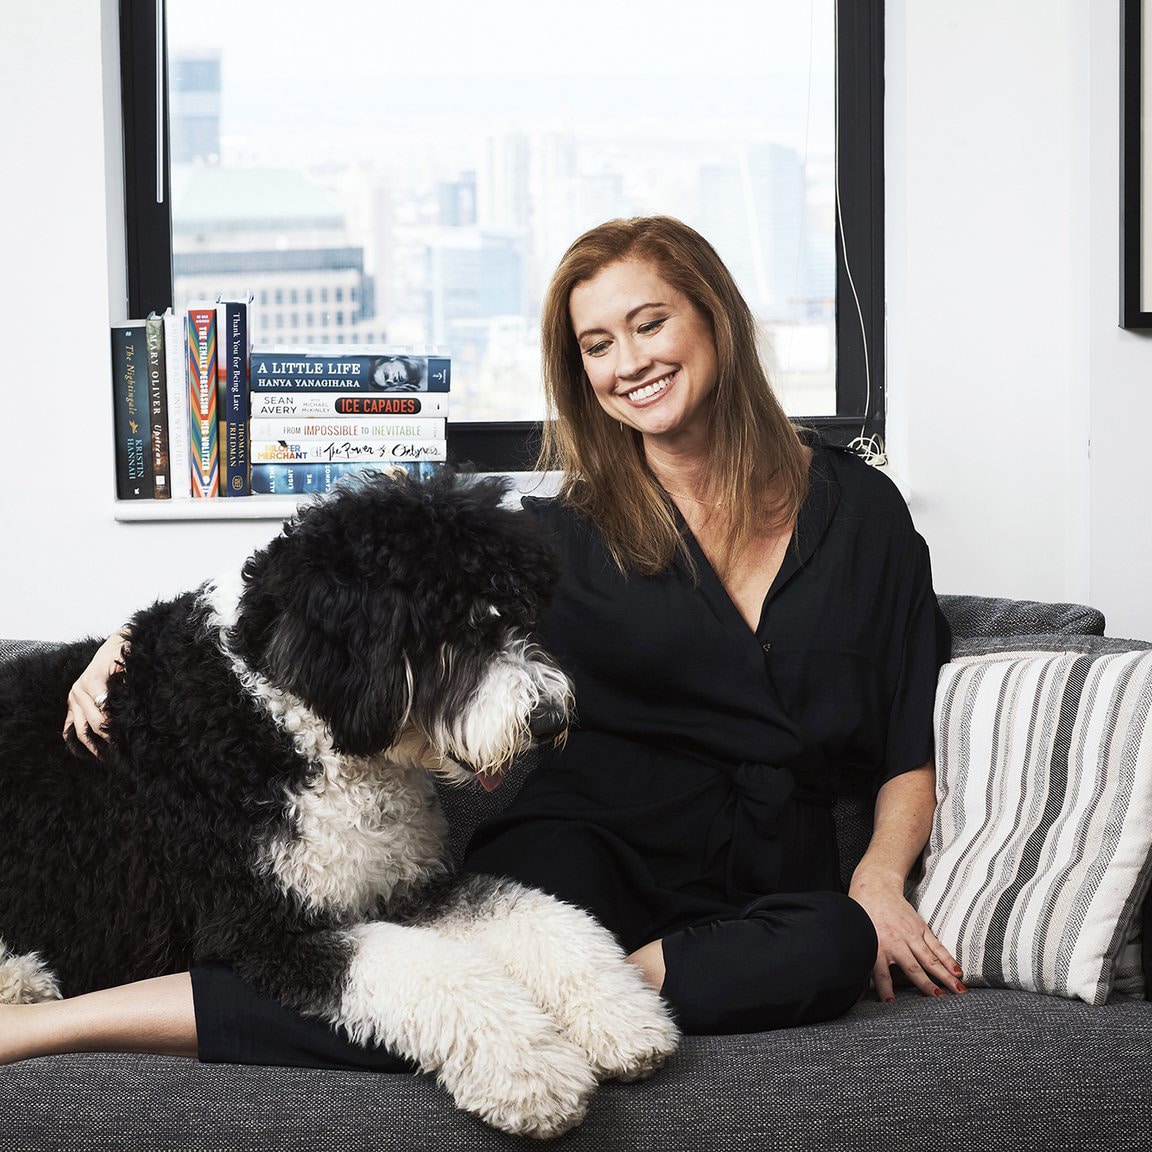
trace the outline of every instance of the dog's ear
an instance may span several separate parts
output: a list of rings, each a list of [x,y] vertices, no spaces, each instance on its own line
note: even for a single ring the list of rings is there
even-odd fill
[[[245,585],[236,622],[228,634],[233,650],[274,685],[299,697],[329,725],[338,751],[354,755],[373,755],[397,741],[411,706],[411,677],[404,653],[412,630],[410,605],[384,582],[335,561],[315,527],[327,527],[327,521],[314,518],[301,528],[293,527],[249,559],[243,571]]]
[[[327,723],[339,753],[366,756],[378,753],[399,739],[411,705],[412,680],[404,652],[404,635],[408,632],[406,607],[396,596],[345,584],[313,572],[309,586],[273,625],[265,651],[265,664],[271,680],[300,698]]]

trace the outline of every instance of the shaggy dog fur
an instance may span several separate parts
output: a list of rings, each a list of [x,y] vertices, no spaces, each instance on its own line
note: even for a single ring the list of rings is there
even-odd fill
[[[19,658],[0,671],[0,1000],[33,1001],[182,970],[194,962],[223,961],[259,990],[344,1028],[359,1041],[384,1044],[440,1078],[459,1105],[505,1131],[551,1137],[579,1122],[598,1079],[646,1076],[673,1050],[677,1036],[662,1003],[604,930],[582,911],[508,881],[449,875],[432,772],[469,782],[498,772],[527,747],[543,715],[553,736],[570,703],[568,681],[529,638],[527,627],[551,588],[555,562],[523,514],[504,508],[504,483],[440,478],[421,483],[378,476],[307,507],[231,581],[219,581],[136,614],[123,667],[108,683],[106,748],[98,759],[60,736],[67,693],[99,644],[94,639]]]

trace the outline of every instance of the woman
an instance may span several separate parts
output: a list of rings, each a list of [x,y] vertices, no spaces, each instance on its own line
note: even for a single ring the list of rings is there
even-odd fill
[[[555,419],[547,423],[540,467],[563,472],[557,500],[526,500],[562,550],[563,574],[553,605],[540,622],[541,637],[574,678],[578,717],[566,746],[552,753],[502,815],[477,831],[465,866],[510,876],[591,909],[613,930],[688,1032],[753,1031],[826,1019],[848,1010],[872,979],[879,998],[891,1001],[894,969],[927,995],[964,990],[959,966],[903,897],[904,883],[927,838],[933,809],[932,706],[936,674],[947,653],[947,634],[932,591],[927,551],[893,485],[861,461],[798,436],[776,401],[757,355],[755,321],[727,270],[706,240],[675,219],[657,217],[607,223],[577,240],[563,258],[547,293],[543,320],[544,380]],[[225,970],[206,969],[31,1009],[0,1031],[0,1059],[88,1047],[181,1052],[219,1060],[396,1067],[389,1053],[359,1051],[315,1021],[302,1020],[251,993]],[[875,789],[875,834],[843,895],[831,807],[839,787],[867,781]],[[123,641],[114,636],[72,692],[67,726],[100,726],[97,699]]]

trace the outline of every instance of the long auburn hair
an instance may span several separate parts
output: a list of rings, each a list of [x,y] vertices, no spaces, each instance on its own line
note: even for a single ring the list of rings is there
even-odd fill
[[[618,568],[653,575],[667,570],[677,553],[689,559],[675,510],[646,463],[641,433],[617,422],[600,406],[586,375],[568,307],[572,289],[610,264],[633,258],[650,262],[666,282],[684,294],[711,324],[719,368],[708,411],[710,454],[705,466],[705,497],[726,513],[726,535],[720,575],[765,528],[785,526],[797,515],[809,489],[806,448],[773,392],[760,356],[757,325],[732,276],[712,246],[692,228],[670,216],[610,220],[579,237],[562,257],[544,297],[541,333],[544,387],[549,417],[544,424],[537,468],[562,472],[560,495],[567,505],[596,523]]]

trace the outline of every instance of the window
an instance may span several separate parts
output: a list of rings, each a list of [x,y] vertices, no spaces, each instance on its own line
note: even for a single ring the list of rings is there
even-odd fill
[[[663,212],[683,217],[710,238],[733,270],[771,339],[776,386],[789,411],[842,442],[883,433],[882,0],[726,0],[701,18],[698,4],[671,0],[656,11],[606,0],[588,0],[577,9],[518,0],[381,5],[371,0],[332,0],[324,5],[282,0],[121,0],[130,310],[136,316],[209,293],[251,289],[259,300],[319,300],[305,327],[273,306],[255,312],[256,342],[297,343],[379,341],[443,345],[454,362],[452,455],[487,468],[521,468],[532,461],[531,435],[542,413],[536,343],[539,300],[548,274],[565,245],[585,228],[611,216]],[[167,79],[161,115],[156,108],[157,73]]]

